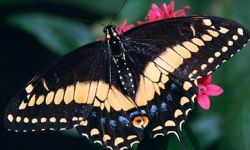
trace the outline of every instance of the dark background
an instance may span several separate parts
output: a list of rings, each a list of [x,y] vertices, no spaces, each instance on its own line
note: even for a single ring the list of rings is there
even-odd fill
[[[65,133],[58,132],[26,133],[17,133],[7,132],[3,125],[4,110],[12,97],[39,69],[47,65],[54,59],[78,47],[103,36],[102,31],[102,27],[94,22],[99,22],[105,24],[109,24],[111,19],[118,15],[115,22],[119,26],[123,19],[127,18],[130,23],[135,23],[139,20],[143,20],[152,2],[156,2],[161,3],[161,1],[145,0],[128,0],[124,8],[119,12],[119,10],[124,1],[120,0],[56,0],[0,0],[0,75],[0,149],[9,150],[19,149],[32,150],[50,150],[58,149],[62,150],[75,149],[97,149],[98,146],[91,144],[81,138],[73,131],[69,131]],[[219,70],[214,73],[214,78],[213,82],[223,87],[224,92],[220,97],[211,98],[212,105],[210,111],[204,111],[197,105],[195,111],[191,113],[188,122],[195,134],[199,140],[194,142],[201,143],[202,149],[235,150],[237,149],[246,150],[250,149],[250,72],[249,64],[250,52],[250,48],[248,45],[240,54],[235,56],[232,60],[223,65]],[[250,0],[244,0],[237,1],[233,0],[211,0],[207,1],[203,0],[176,0],[176,8],[180,9],[187,5],[191,6],[189,14],[212,15],[230,18],[239,22],[250,28]],[[181,149],[175,137],[171,135],[168,149]],[[186,137],[186,142],[189,149],[193,149],[190,143],[190,138]]]

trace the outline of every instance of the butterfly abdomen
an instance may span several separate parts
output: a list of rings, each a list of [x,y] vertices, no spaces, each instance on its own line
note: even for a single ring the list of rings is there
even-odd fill
[[[136,92],[136,81],[134,73],[134,70],[132,66],[133,63],[130,62],[130,59],[127,59],[127,58],[123,44],[116,30],[115,26],[111,25],[108,25],[104,30],[104,31],[106,34],[107,43],[109,50],[109,54],[112,56],[108,58],[113,60],[112,61],[114,65],[115,75],[113,76],[116,76],[119,86],[120,90],[123,91],[124,94],[130,97],[135,98]],[[111,64],[110,64],[108,65],[113,65]]]
[[[115,65],[117,76],[120,86],[120,87],[127,95],[131,97],[135,97],[136,87],[136,81],[135,77],[133,73],[133,69],[129,62],[126,58],[122,56],[123,57],[118,57],[114,58],[115,60]]]

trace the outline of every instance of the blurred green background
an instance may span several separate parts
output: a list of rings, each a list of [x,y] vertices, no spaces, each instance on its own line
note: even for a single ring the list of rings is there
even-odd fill
[[[120,12],[118,12],[124,1],[122,0],[18,0],[0,0],[0,63],[1,67],[0,90],[1,94],[0,107],[0,142],[2,149],[50,150],[55,149],[59,149],[64,150],[69,149],[73,150],[80,149],[100,149],[100,147],[96,146],[81,138],[72,131],[64,133],[49,132],[39,133],[11,133],[6,131],[3,126],[3,119],[4,111],[8,102],[20,87],[24,84],[41,68],[45,66],[54,59],[80,46],[95,40],[99,37],[103,37],[102,31],[103,27],[94,22],[99,22],[105,24],[109,24],[111,19],[118,15],[115,23],[118,27],[126,17],[130,23],[135,23],[139,20],[143,20],[152,2],[160,4],[162,0],[129,0]],[[250,56],[250,47],[248,46],[238,55],[237,55],[230,61],[221,66],[214,74],[214,78],[213,82],[223,87],[224,92],[220,97],[211,98],[212,105],[210,111],[205,111],[198,107],[190,114],[188,123],[197,137],[201,145],[202,149],[210,150],[250,150],[250,64],[249,60]],[[230,18],[237,21],[246,26],[250,29],[250,0],[242,0],[238,1],[232,0],[175,0],[176,8],[179,9],[187,5],[192,6],[189,15],[210,15]],[[168,148],[164,149],[176,150],[181,148],[178,142],[174,136],[170,136]],[[188,149],[193,149],[189,138],[185,133],[185,139]]]

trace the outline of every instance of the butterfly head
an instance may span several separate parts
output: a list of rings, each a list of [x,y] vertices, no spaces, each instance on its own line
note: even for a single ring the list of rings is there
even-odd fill
[[[106,38],[107,39],[109,39],[113,37],[117,37],[118,33],[116,29],[116,26],[114,25],[110,25],[106,26],[103,30],[104,34],[105,32]]]

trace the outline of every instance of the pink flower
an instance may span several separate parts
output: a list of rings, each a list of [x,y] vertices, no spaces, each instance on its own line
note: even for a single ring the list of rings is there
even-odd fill
[[[211,84],[212,79],[212,75],[210,75],[205,77],[204,77],[198,80],[199,93],[197,97],[198,104],[204,109],[207,110],[210,108],[210,101],[209,96],[217,96],[223,93],[223,89],[219,86],[214,84]]]
[[[127,19],[125,19],[122,24],[117,30],[118,34],[120,35],[125,32],[135,27],[134,26],[133,24],[127,25],[126,26],[127,22]]]
[[[139,21],[138,20],[138,25],[144,24],[150,22],[152,22],[165,19],[176,17],[179,17],[186,16],[187,11],[191,8],[188,6],[187,6],[182,9],[175,11],[174,10],[174,1],[172,1],[168,4],[170,5],[166,5],[166,3],[163,3],[160,8],[155,4],[153,3],[151,6],[151,8],[148,13],[145,19],[145,22]]]
[[[186,6],[182,9],[174,11],[174,1],[171,1],[168,6],[166,3],[163,3],[161,7],[158,7],[154,2],[151,6],[151,8],[148,13],[145,19],[145,21],[139,21],[138,20],[137,25],[141,25],[147,23],[156,21],[166,19],[175,17],[179,17],[186,16],[187,12],[190,8],[189,6]],[[130,25],[126,25],[127,21],[126,19],[125,19],[122,24],[118,29],[118,34],[121,34],[135,27],[136,26],[132,24]]]

